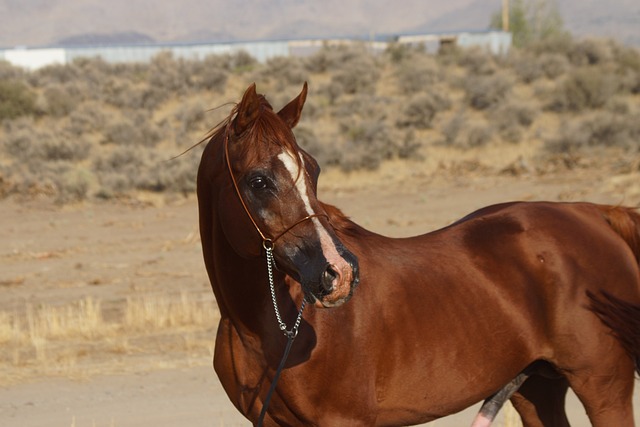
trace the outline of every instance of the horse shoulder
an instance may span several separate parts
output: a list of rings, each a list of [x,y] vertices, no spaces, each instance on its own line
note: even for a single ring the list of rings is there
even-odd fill
[[[250,412],[255,412],[255,397],[260,391],[261,375],[262,370],[256,360],[252,358],[243,344],[247,339],[242,339],[229,319],[224,318],[219,321],[216,339],[213,364],[217,375],[225,391],[236,408],[247,417]]]

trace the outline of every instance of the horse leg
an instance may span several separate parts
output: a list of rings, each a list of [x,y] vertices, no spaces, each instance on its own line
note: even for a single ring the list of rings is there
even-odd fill
[[[570,425],[565,413],[565,398],[568,388],[568,381],[563,377],[548,377],[539,375],[535,375],[528,378],[518,391],[512,396],[511,401],[514,407],[521,417],[524,427],[567,427]]]
[[[638,369],[636,365],[640,352],[640,305],[631,304],[604,293],[600,297],[588,293],[592,304],[590,308],[597,316],[600,323],[589,318],[582,324],[583,330],[580,335],[581,347],[579,352],[559,353],[558,366],[562,367],[571,387],[584,406],[593,427],[617,426],[622,427],[634,426],[632,397],[634,385],[634,371]],[[591,320],[592,324],[586,323]]]
[[[620,360],[616,367],[611,365],[595,371],[591,371],[583,375],[571,374],[566,375],[571,387],[584,406],[593,427],[605,427],[609,426],[628,427],[634,427],[633,406],[632,402],[634,382],[633,367],[630,359],[627,359],[627,364]]]
[[[471,427],[489,427],[504,404],[520,387],[530,375],[527,370],[525,370],[500,390],[485,400],[474,420]]]

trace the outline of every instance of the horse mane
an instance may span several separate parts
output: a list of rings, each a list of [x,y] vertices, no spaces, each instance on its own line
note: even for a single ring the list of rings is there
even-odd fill
[[[328,215],[330,223],[334,230],[340,234],[348,235],[352,237],[358,237],[369,233],[363,228],[355,223],[338,208],[337,207],[320,201],[320,204]]]

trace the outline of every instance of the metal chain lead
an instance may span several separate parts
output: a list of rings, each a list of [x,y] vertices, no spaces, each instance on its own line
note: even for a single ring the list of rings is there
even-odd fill
[[[287,326],[282,319],[279,311],[275,293],[275,288],[273,274],[273,267],[275,263],[273,255],[273,245],[270,240],[266,240],[263,244],[266,254],[268,277],[272,302],[273,303],[275,315],[280,329],[286,337],[294,338],[297,336],[299,327],[302,319],[302,315],[306,302],[304,297],[294,325],[291,330],[287,330]]]

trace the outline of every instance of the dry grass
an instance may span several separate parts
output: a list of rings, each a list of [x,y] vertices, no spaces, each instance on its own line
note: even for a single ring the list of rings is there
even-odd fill
[[[87,298],[62,306],[26,304],[21,312],[0,311],[0,377],[3,384],[16,382],[42,375],[86,376],[95,373],[107,373],[113,370],[138,369],[141,364],[128,359],[145,355],[147,368],[166,368],[184,364],[210,363],[213,343],[213,333],[219,314],[213,302],[193,297],[185,292],[175,295],[148,295],[128,298],[117,314],[106,318],[100,299]]]

